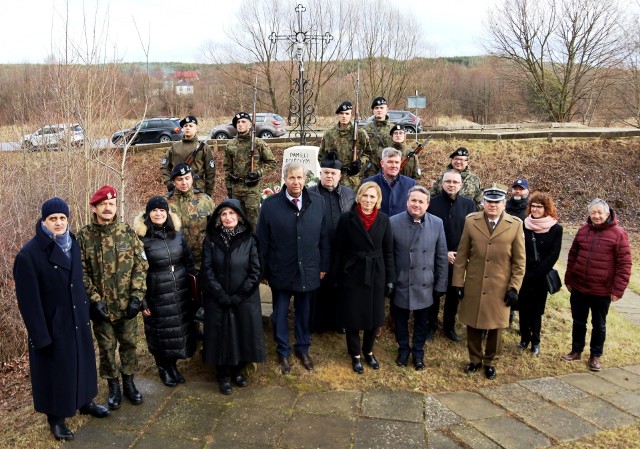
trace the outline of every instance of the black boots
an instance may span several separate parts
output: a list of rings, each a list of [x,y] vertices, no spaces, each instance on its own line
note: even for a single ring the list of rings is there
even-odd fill
[[[177,361],[174,359],[169,361],[169,371],[171,375],[176,382],[181,384],[186,382],[184,378],[178,370],[176,364]]]
[[[141,394],[137,389],[133,381],[133,374],[130,375],[122,374],[123,384],[123,392],[125,397],[134,405],[138,405],[143,402],[143,398]]]
[[[158,365],[158,373],[161,380],[164,384],[165,385],[169,387],[173,387],[177,386],[177,381],[173,377],[170,372],[168,368],[163,366]]]
[[[50,429],[52,433],[56,440],[61,441],[66,441],[74,439],[74,435],[72,431],[67,427],[66,423],[62,422],[61,424],[50,424]]]
[[[108,399],[108,406],[111,410],[115,410],[121,408],[121,399],[122,395],[120,387],[120,383],[118,378],[113,379],[108,379],[109,394]]]

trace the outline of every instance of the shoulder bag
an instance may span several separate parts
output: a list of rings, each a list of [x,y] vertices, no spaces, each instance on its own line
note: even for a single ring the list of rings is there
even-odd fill
[[[562,284],[558,271],[552,268],[545,276],[545,280],[547,287],[547,289],[550,294],[554,294],[558,292],[561,288]],[[535,235],[532,235],[532,241],[534,253],[534,259],[539,262],[540,261],[537,249]]]

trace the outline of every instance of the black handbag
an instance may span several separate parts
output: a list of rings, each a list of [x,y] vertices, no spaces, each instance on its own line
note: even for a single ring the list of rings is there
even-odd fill
[[[558,292],[561,288],[562,284],[558,271],[552,268],[545,276],[546,286],[547,284],[547,289],[550,294],[554,294]],[[537,249],[536,240],[534,234],[532,237],[532,241],[534,253],[534,259],[539,262],[540,261]]]

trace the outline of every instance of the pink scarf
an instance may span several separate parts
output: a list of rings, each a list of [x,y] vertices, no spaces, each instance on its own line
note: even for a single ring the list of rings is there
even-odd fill
[[[551,227],[557,223],[557,220],[552,217],[548,215],[541,218],[534,218],[530,215],[525,218],[524,223],[525,228],[531,230],[535,233],[547,233]]]

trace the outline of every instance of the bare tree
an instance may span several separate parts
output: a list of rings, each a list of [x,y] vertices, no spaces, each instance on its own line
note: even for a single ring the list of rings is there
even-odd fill
[[[537,0],[504,0],[503,4],[490,12],[486,24],[489,37],[486,47],[490,53],[511,61],[525,79],[533,101],[552,120],[563,122],[579,117],[584,120],[595,106],[593,100],[599,97],[597,90],[606,88],[608,69],[620,66],[627,53],[622,43],[625,26],[624,12],[616,0],[549,0],[541,2]]]
[[[617,77],[614,77],[617,81],[612,90],[614,99],[609,106],[612,116],[628,125],[640,128],[640,19],[636,16],[628,41],[629,51],[629,56],[626,60],[623,69]]]

